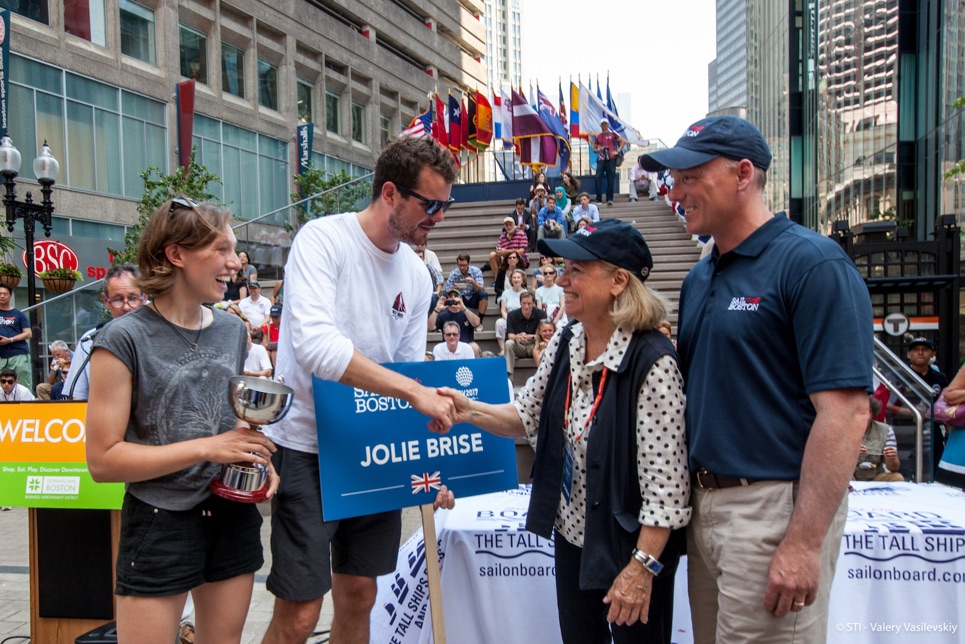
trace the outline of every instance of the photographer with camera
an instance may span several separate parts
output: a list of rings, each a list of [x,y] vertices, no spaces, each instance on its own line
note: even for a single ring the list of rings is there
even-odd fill
[[[460,334],[459,341],[468,344],[472,347],[475,357],[479,357],[480,349],[474,338],[475,329],[480,323],[480,318],[473,310],[467,307],[459,290],[451,287],[446,294],[446,298],[439,298],[434,309],[430,313],[428,320],[428,331],[442,331],[447,322],[454,322],[459,326]]]

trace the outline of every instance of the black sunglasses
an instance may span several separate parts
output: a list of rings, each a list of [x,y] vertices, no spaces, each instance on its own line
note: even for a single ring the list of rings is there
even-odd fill
[[[198,202],[188,198],[176,197],[171,199],[171,204],[169,208],[169,217],[174,214],[175,206],[179,206],[193,210],[198,206]]]
[[[0,379],[0,384],[12,384],[17,381],[13,379]]]
[[[419,194],[407,187],[396,182],[394,185],[398,188],[400,192],[409,196],[414,197],[421,201],[425,207],[425,213],[430,216],[435,214],[441,209],[444,214],[455,201],[451,196],[447,201],[433,199],[429,199]]]

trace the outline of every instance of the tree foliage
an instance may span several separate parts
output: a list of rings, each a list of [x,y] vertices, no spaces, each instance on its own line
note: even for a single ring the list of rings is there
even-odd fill
[[[286,227],[293,236],[304,223],[313,219],[359,207],[371,197],[371,180],[359,181],[350,185],[344,185],[353,179],[345,172],[331,173],[318,168],[310,164],[305,174],[297,174],[292,178],[298,190],[291,193],[291,202],[297,202],[305,197],[325,193],[321,196],[294,207],[296,226],[286,223]]]
[[[144,183],[144,193],[136,205],[139,216],[138,222],[127,231],[124,240],[125,244],[122,250],[109,248],[113,265],[124,263],[137,263],[137,249],[143,230],[154,211],[167,200],[176,196],[183,196],[198,201],[219,202],[218,197],[209,191],[209,185],[221,183],[220,177],[208,171],[206,167],[196,163],[196,145],[190,157],[187,171],[181,165],[172,174],[164,174],[155,166],[149,167],[139,175]]]
[[[944,179],[949,179],[955,176],[965,174],[965,160],[960,160],[944,174]],[[953,109],[960,109],[965,107],[965,97],[959,97],[953,104]]]
[[[0,235],[0,254],[3,258],[0,262],[0,274],[16,275],[23,278],[24,273],[15,263],[14,253],[19,247],[12,236]]]

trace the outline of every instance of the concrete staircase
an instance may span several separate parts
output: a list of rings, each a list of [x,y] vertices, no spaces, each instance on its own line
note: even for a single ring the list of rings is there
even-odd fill
[[[476,340],[482,351],[498,352],[494,328],[498,313],[492,283],[496,278],[488,268],[488,256],[495,246],[502,228],[502,219],[514,209],[513,201],[491,201],[453,205],[443,222],[435,227],[428,241],[428,247],[436,253],[442,266],[444,278],[456,266],[456,255],[465,252],[471,255],[471,264],[480,268],[487,267],[483,273],[490,297],[489,309],[483,323],[484,330],[476,333]],[[602,217],[620,219],[631,223],[643,234],[654,257],[654,271],[646,283],[667,297],[671,303],[669,318],[676,332],[677,306],[681,281],[700,256],[700,248],[685,231],[679,219],[663,201],[642,201],[631,203],[625,195],[615,195],[614,206],[598,205]],[[529,359],[519,359],[513,377],[515,386],[521,386],[535,370],[535,362]],[[427,335],[427,351],[443,340],[440,332],[432,332]],[[539,254],[533,251],[529,254],[530,262],[529,275],[538,263]]]

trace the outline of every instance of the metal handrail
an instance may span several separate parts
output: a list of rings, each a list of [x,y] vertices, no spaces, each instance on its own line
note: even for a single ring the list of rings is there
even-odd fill
[[[902,360],[886,345],[875,336],[874,341],[874,355],[877,363],[888,367],[889,371],[899,379],[898,383],[893,382],[893,377],[886,376],[882,369],[877,365],[873,367],[874,376],[910,411],[915,419],[916,432],[915,437],[915,469],[916,481],[921,482],[924,475],[924,429],[925,417],[918,405],[911,403],[911,398],[916,398],[932,410],[934,392],[911,367]],[[932,442],[932,449],[935,449],[935,439],[933,431]]]
[[[80,291],[100,284],[104,281],[104,277],[97,280],[83,285],[78,288],[71,290],[43,300],[20,310],[24,312],[37,308],[42,308],[48,304],[75,294]]]
[[[924,400],[929,400],[934,392],[909,365],[903,361],[885,344],[875,336],[874,340],[875,348],[875,358],[886,363],[902,377],[901,385],[913,389],[916,394]]]
[[[284,210],[292,208],[325,195],[374,176],[374,172],[369,173],[356,178],[339,185],[302,199],[264,214],[253,219],[245,221],[237,225],[232,227],[233,231],[276,214]]]
[[[877,379],[907,407],[914,415],[916,422],[916,439],[915,443],[916,459],[915,473],[916,482],[922,482],[924,470],[923,449],[924,444],[923,439],[923,417],[921,413],[899,389],[899,388],[889,381],[877,367],[873,367],[873,372]]]
[[[251,220],[247,220],[232,227],[233,231],[297,206],[348,186],[370,178],[374,176],[374,171],[305,198],[263,214]],[[41,309],[48,304],[67,297],[71,297],[79,291],[97,286],[104,282],[104,278],[100,278],[92,282],[86,283],[70,291],[53,296],[19,310],[26,312],[36,309]]]

